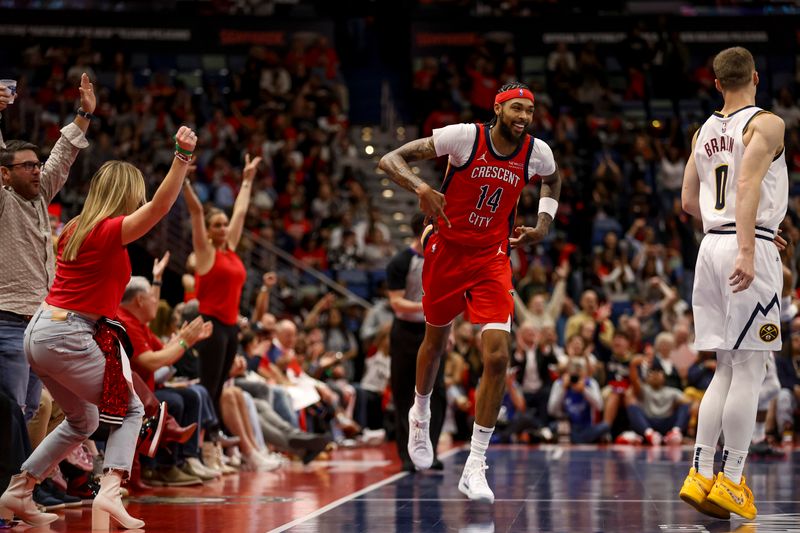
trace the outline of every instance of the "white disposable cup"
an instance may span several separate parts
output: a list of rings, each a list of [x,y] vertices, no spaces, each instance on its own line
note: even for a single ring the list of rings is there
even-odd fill
[[[13,104],[15,100],[16,95],[17,81],[9,79],[0,79],[0,86],[5,86],[11,90],[11,98],[8,104]]]

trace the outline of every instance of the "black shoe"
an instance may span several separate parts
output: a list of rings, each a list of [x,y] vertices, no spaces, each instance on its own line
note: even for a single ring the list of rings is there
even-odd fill
[[[444,470],[444,466],[442,462],[438,459],[434,459],[430,468],[431,470],[442,471]]]
[[[35,486],[33,493],[33,499],[36,504],[41,507],[47,512],[51,512],[51,511],[65,508],[65,503],[50,493],[40,484]]]
[[[57,499],[62,501],[66,508],[74,508],[79,507],[83,504],[81,498],[69,495],[63,491],[54,483],[52,479],[49,478],[44,481],[41,484],[42,489]]]
[[[154,458],[161,441],[167,413],[167,404],[165,401],[160,403],[158,412],[153,416],[144,418],[137,443],[137,452],[147,456],[147,457]]]
[[[766,439],[757,443],[751,443],[749,450],[749,455],[758,456],[765,458],[782,458],[786,455],[783,452],[772,447]]]
[[[328,443],[332,441],[328,436],[320,434],[315,434],[298,432],[295,436],[289,438],[288,443],[292,449],[304,450],[304,453],[300,454],[303,464],[307,464],[314,460],[320,453],[326,449]]]

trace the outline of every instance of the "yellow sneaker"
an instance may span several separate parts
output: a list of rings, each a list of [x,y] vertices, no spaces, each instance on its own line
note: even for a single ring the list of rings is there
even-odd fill
[[[716,480],[708,495],[708,501],[713,503],[731,512],[750,520],[754,519],[757,513],[752,492],[746,485],[745,477],[742,475],[741,484],[736,484],[726,477],[721,471],[717,476]]]
[[[686,478],[680,491],[679,495],[682,500],[692,506],[698,511],[709,516],[721,519],[730,519],[730,512],[711,502],[707,498],[709,492],[714,485],[714,480],[706,478],[697,472],[695,468],[691,468],[689,473]]]

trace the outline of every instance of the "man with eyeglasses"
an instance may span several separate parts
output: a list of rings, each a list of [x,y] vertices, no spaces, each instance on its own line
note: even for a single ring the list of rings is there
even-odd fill
[[[96,99],[88,75],[83,73],[80,84],[80,107],[73,122],[63,128],[61,134],[45,163],[39,162],[39,149],[36,145],[20,140],[12,140],[5,143],[0,135],[0,176],[2,180],[0,191],[0,248],[3,258],[3,266],[0,270],[0,391],[17,403],[24,412],[26,421],[32,417],[38,408],[41,391],[41,381],[31,372],[23,351],[24,332],[32,315],[44,299],[54,278],[55,260],[47,207],[66,182],[70,168],[80,150],[89,146],[85,137],[96,106]],[[9,104],[10,90],[0,86],[0,112]],[[0,427],[10,427],[10,421],[0,419]]]

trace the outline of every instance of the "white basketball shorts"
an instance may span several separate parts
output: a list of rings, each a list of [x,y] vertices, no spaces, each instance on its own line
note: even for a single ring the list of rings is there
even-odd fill
[[[693,295],[693,310],[695,326],[695,349],[700,350],[767,350],[776,351],[781,349],[780,320],[780,303],[783,283],[782,266],[778,250],[766,232],[756,231],[754,263],[755,279],[746,290],[733,294],[729,279],[733,271],[738,251],[738,244],[734,229],[722,234],[707,233],[700,246],[695,273]]]

